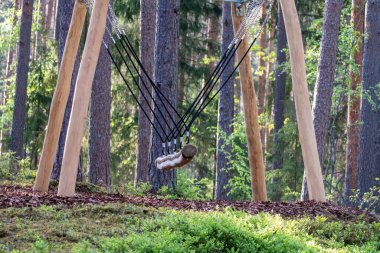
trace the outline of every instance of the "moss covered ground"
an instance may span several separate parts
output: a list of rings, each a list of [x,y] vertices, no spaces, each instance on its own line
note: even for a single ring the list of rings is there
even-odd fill
[[[0,252],[271,252],[275,253],[280,252],[380,252],[380,223],[330,221],[324,217],[310,218],[285,219],[277,215],[265,214],[252,215],[227,209],[209,212],[177,211],[163,208],[157,209],[125,204],[108,204],[106,205],[78,205],[71,208],[56,206],[43,206],[36,208],[8,208],[0,210]]]

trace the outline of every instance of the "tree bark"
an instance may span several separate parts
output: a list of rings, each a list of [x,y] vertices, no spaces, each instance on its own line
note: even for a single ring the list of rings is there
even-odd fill
[[[349,97],[348,108],[347,131],[346,165],[345,171],[344,194],[344,203],[349,206],[350,202],[350,197],[353,190],[357,189],[358,177],[358,159],[359,153],[360,131],[360,104],[361,98],[358,94],[358,88],[362,81],[363,46],[363,40],[365,12],[365,0],[352,0],[352,12],[351,17],[352,21],[352,25],[356,34],[355,44],[357,47],[353,55],[354,61],[358,71],[351,70],[350,77],[351,75],[351,91]]]
[[[135,184],[137,185],[141,183],[149,181],[149,149],[151,142],[151,137],[152,127],[148,118],[152,119],[152,115],[150,111],[150,106],[152,106],[152,101],[146,101],[143,96],[143,93],[148,100],[153,91],[153,87],[149,83],[149,78],[141,72],[142,78],[140,82],[144,82],[147,86],[148,90],[144,89],[140,92],[139,99],[141,105],[144,111],[149,114],[149,118],[144,113],[140,108],[138,119],[138,139],[137,162]],[[140,14],[141,18],[140,31],[141,36],[140,49],[140,53],[141,61],[148,75],[153,79],[154,67],[154,49],[156,26],[156,14],[157,0],[140,0]]]
[[[54,8],[56,0],[49,0],[47,10],[45,26],[45,31],[49,32],[52,27],[53,15]]]
[[[38,26],[37,31],[35,31],[35,45],[34,60],[36,60],[39,55],[40,50],[43,51],[44,45],[43,39],[43,35],[45,31],[45,24],[46,16],[45,18],[46,12],[46,1],[44,0],[39,0],[38,3],[38,16],[37,20]]]
[[[179,77],[178,94],[178,105],[181,110],[184,104],[185,92],[185,74],[183,70],[179,75],[180,75]]]
[[[260,37],[260,46],[259,67],[259,74],[260,72],[258,79],[258,110],[260,116],[264,111],[265,96],[266,74],[266,61],[265,59],[266,55],[267,37],[266,39],[267,33],[266,26],[265,26],[262,31]],[[267,12],[266,1],[264,0],[264,3],[262,9],[261,19],[264,20],[267,15]],[[261,137],[262,139],[262,143],[264,143],[263,141],[264,136],[263,133]]]
[[[265,90],[265,96],[264,107],[268,109],[270,111],[270,115],[272,115],[272,113],[273,107],[268,108],[269,105],[270,107],[269,101],[270,103],[269,98],[271,97],[272,93],[271,81],[274,63],[272,58],[271,57],[271,56],[274,51],[275,29],[276,29],[274,16],[272,11],[272,14],[270,20],[270,33],[269,37],[268,54],[269,57],[267,63],[266,79]],[[271,133],[268,126],[265,126],[264,138],[264,150],[267,151],[269,150],[269,146],[271,135]]]
[[[102,45],[100,52],[99,59],[92,88],[92,91],[90,105],[90,118],[89,141],[88,179],[90,183],[102,186],[109,187],[111,183],[111,170],[110,147],[110,124],[111,102],[111,60],[106,48]],[[104,40],[109,46],[111,39],[109,34],[107,31],[104,35]],[[112,31],[111,23],[107,20],[107,26],[109,31]],[[112,0],[110,0],[110,5],[112,6]]]
[[[26,106],[27,90],[29,67],[31,48],[31,30],[33,14],[33,0],[22,0],[22,12],[20,30],[19,51],[17,68],[16,81],[16,91],[14,101],[13,122],[11,136],[11,149],[17,157],[24,158],[23,146],[24,128],[25,124],[26,110]]]
[[[54,164],[53,171],[51,177],[54,180],[59,180],[62,163],[67,130],[69,122],[73,99],[74,91],[80,63],[81,48],[79,48],[76,58],[74,66],[72,78],[71,83],[70,92],[67,103],[66,107],[60,135],[59,142],[57,150],[56,160]],[[70,25],[75,0],[60,0],[58,3],[58,11],[57,9],[59,20],[59,40],[58,63],[58,69],[61,63],[65,46],[66,40]],[[81,172],[81,163],[79,163],[78,174],[78,179]]]
[[[317,78],[314,94],[313,113],[313,120],[317,143],[319,159],[322,169],[324,166],[324,158],[327,134],[327,132],[329,125],[329,117],[331,108],[336,61],[338,45],[338,40],[340,24],[340,17],[343,4],[343,0],[326,0],[325,3],[324,20],[321,45],[320,50],[320,55],[318,67]],[[307,181],[304,178],[301,200],[308,200]]]
[[[219,44],[220,28],[220,19],[216,12],[214,11],[210,14],[210,18],[208,20],[207,34],[208,50],[213,53],[217,51],[217,48]],[[209,65],[209,76],[211,75],[214,69],[215,61],[211,61]],[[221,5],[221,0],[214,0],[213,4],[215,4],[219,9]]]
[[[163,95],[164,93],[167,98],[176,109],[178,91],[178,73],[179,61],[178,57],[179,49],[179,22],[180,0],[158,0],[157,5],[156,34],[154,74],[155,72],[155,81]],[[149,180],[151,184],[153,192],[157,192],[161,187],[166,186],[170,189],[174,189],[176,184],[176,171],[161,171],[156,168],[155,161],[162,153],[162,142],[157,132],[152,131],[152,138],[150,154],[149,175]],[[158,125],[158,120],[162,122],[169,119],[169,114],[161,108],[163,107],[161,100],[157,100],[157,105],[154,109],[158,117],[154,119],[153,123],[160,129]],[[169,129],[164,125],[164,131],[169,134]],[[156,112],[162,109],[163,117]],[[162,130],[160,135],[165,136]],[[172,116],[174,113],[169,109]],[[157,99],[157,93],[154,97]]]
[[[220,92],[218,107],[218,124],[217,147],[216,183],[215,188],[215,199],[220,200],[228,200],[229,198],[230,187],[227,187],[232,174],[226,152],[230,152],[232,148],[228,145],[225,145],[224,136],[229,136],[233,133],[232,124],[234,113],[234,86],[235,78],[231,78],[226,85]],[[224,55],[234,37],[234,33],[231,14],[231,4],[225,1],[223,5],[222,30],[222,38],[221,55]],[[221,76],[220,83],[223,84],[232,72],[234,68],[234,57],[228,64]]]
[[[286,61],[286,54],[284,50],[286,49],[287,43],[286,33],[283,15],[280,3],[278,5],[277,42],[276,65],[275,76],[274,99],[274,149],[274,156],[273,169],[281,169],[283,165],[282,143],[278,136],[280,131],[284,127],[285,113],[286,85],[286,73],[283,68]],[[277,201],[281,199],[280,193],[280,189],[278,189],[278,193],[274,194],[274,198],[273,200]]]
[[[2,93],[1,103],[3,106],[7,104],[8,100],[8,88],[10,85],[10,78],[13,74],[12,67],[14,56],[15,51],[14,49],[15,45],[10,44],[8,48],[7,60],[5,74],[5,78],[6,80]],[[4,129],[8,128],[8,124],[5,123],[0,131],[0,157],[5,150],[6,149],[4,141],[5,136],[9,135],[9,133]],[[19,2],[20,1],[16,0],[14,4],[14,8],[12,25],[11,36],[13,35],[13,28],[16,26],[18,18],[17,16],[17,12],[19,9]]]
[[[56,41],[59,41],[60,26],[60,2],[65,0],[56,0],[54,10],[55,15],[54,26],[54,37]],[[70,1],[72,0],[68,0]]]
[[[362,123],[360,138],[359,169],[358,188],[361,194],[369,192],[372,187],[380,187],[380,173],[380,98],[380,60],[380,1],[376,0],[368,0],[366,8],[365,29],[363,72],[363,83],[361,107],[362,109],[360,118]],[[380,212],[380,206],[376,206],[376,211]]]

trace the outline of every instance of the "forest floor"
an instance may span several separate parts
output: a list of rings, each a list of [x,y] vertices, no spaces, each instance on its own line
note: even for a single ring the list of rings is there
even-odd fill
[[[97,193],[91,191],[85,187],[77,189],[77,194],[73,197],[65,198],[56,196],[55,192],[51,191],[48,193],[39,193],[35,192],[29,187],[14,185],[0,185],[0,209],[12,207],[16,208],[29,207],[52,206],[59,206],[70,207],[76,205],[96,205],[116,203],[124,203],[155,208],[165,207],[177,210],[206,211],[216,211],[228,208],[238,211],[243,211],[253,215],[260,213],[278,214],[285,218],[312,217],[324,216],[331,220],[352,221],[363,220],[367,222],[380,222],[380,217],[361,210],[340,206],[330,203],[320,203],[312,201],[296,202],[287,203],[283,202],[260,202],[238,201],[201,201],[164,199],[152,196],[143,197],[133,196],[125,196],[118,194]]]
[[[379,217],[358,210],[341,207],[328,203],[305,202],[287,203],[254,202],[198,201],[165,199],[152,196],[126,196],[99,192],[85,185],[77,187],[77,193],[74,197],[66,198],[57,197],[54,188],[46,194],[32,192],[30,185],[23,185],[11,183],[0,184],[0,252],[72,252],[76,253],[93,252],[101,252],[118,253],[122,252],[153,253],[165,252],[169,253],[212,252],[286,253],[293,252],[360,253],[364,252],[375,253],[380,252],[380,226]]]

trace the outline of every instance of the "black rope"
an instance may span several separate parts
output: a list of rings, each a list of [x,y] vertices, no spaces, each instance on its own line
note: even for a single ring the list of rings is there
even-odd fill
[[[121,36],[123,39],[125,43],[127,43],[128,48],[131,50],[134,57],[139,66],[144,73],[155,90],[168,104],[174,111],[177,115],[177,116],[181,117],[181,116],[177,110],[171,103],[167,98],[160,90],[155,83],[148,74],[142,63],[137,55],[130,42],[128,38],[125,34],[121,34]]]
[[[207,92],[207,91],[210,86],[209,84],[210,84],[216,75],[215,73],[219,71],[221,66],[224,64],[225,60],[227,57],[227,53],[229,53],[229,50],[226,50],[226,51],[216,67],[214,69],[211,75],[202,89],[195,99],[194,99],[192,103],[185,113],[182,117],[183,120],[188,117],[188,115],[192,113],[194,111],[193,107],[195,106],[196,107],[199,100],[202,100],[204,96],[205,92]]]
[[[257,39],[257,36],[252,42],[249,47],[237,65],[227,79],[220,87],[216,92],[208,101],[197,113],[196,116],[195,114],[189,124],[189,127],[191,127],[195,120],[200,114],[209,104],[220,92],[232,77],[240,66],[248,54],[251,50],[253,46]]]
[[[130,54],[122,43],[121,43],[125,53],[126,53],[129,60],[132,63],[133,67],[138,74],[141,80],[141,82],[143,86],[149,95],[149,96],[153,102],[162,118],[166,118],[165,117],[159,108],[157,103],[150,92],[147,86],[147,85],[142,77],[139,73],[138,69],[134,63],[132,59]],[[119,53],[122,57],[124,62],[127,66],[127,68],[133,79],[135,83],[142,95],[144,95],[144,93],[141,88],[135,76],[132,72],[124,58],[121,53],[119,48],[116,43],[115,45]],[[170,119],[175,126],[176,122],[172,116],[171,113],[162,100],[161,101],[161,102]],[[171,134],[174,130],[166,120],[164,120],[165,123],[169,129],[170,133],[168,134]],[[146,100],[148,104],[149,104],[149,100]]]
[[[138,104],[140,108],[143,112],[154,129],[158,135],[161,141],[163,141],[163,138],[158,130],[143,107],[134,93],[120,69],[111,53],[108,47],[106,47],[108,53],[110,57],[118,72],[122,78],[128,89],[131,93],[134,99]],[[159,126],[163,129],[162,125],[158,121]],[[165,131],[164,134],[166,135]]]
[[[165,101],[166,101],[169,106],[170,106],[180,119],[180,121],[186,125],[186,123],[181,119],[182,117],[175,108],[170,102],[167,98],[160,90],[148,74],[140,60],[132,46],[130,42],[125,34],[124,35],[120,34],[123,39],[121,41],[125,43],[126,43],[127,48],[131,51],[134,58],[141,69],[149,81],[155,91],[164,107],[164,109],[168,112],[169,116],[171,114],[165,105]],[[129,57],[135,69],[139,76],[142,80],[143,82],[143,79],[140,73],[130,57]],[[127,51],[123,43],[121,43],[125,51]],[[177,123],[178,122],[173,122],[176,127]],[[163,102],[162,98],[165,100]],[[171,115],[170,117],[173,119]],[[169,140],[170,139],[166,140],[169,141]]]
[[[124,31],[118,34],[119,41],[134,69],[137,73],[143,85],[153,102],[170,132],[167,135],[165,129],[160,122],[160,121],[141,88],[126,60],[116,42],[114,44],[135,84],[138,88],[144,99],[147,103],[154,117],[163,131],[165,139],[162,136],[150,118],[127,82],[119,67],[116,63],[108,47],[106,48],[119,73],[122,77],[133,97],[134,98],[154,129],[157,133],[165,148],[166,141],[169,141],[169,149],[172,140],[174,139],[174,151],[176,148],[176,141],[178,137],[181,137],[180,148],[182,144],[182,138],[187,131],[187,141],[188,143],[190,138],[189,133],[190,129],[194,122],[211,102],[220,92],[234,75],[250,51],[257,40],[257,35],[254,39],[236,66],[225,81],[220,86],[218,90],[210,97],[216,85],[242,43],[244,39],[240,39],[239,44],[234,43],[225,51],[221,59],[216,66],[204,86],[185,113],[181,116],[176,109],[170,102],[153,81],[142,64],[137,54]],[[173,130],[159,109],[155,100],[149,90],[138,68],[134,62],[135,61],[147,78],[150,84],[156,92],[157,96],[165,110],[174,124],[174,128]],[[170,112],[166,105],[170,106],[177,116],[179,116],[179,121],[176,122]]]
[[[228,64],[230,63],[234,56],[237,50],[240,46],[242,42],[242,40],[240,40],[238,44],[233,44],[232,50],[226,50],[227,56],[226,56],[224,61],[218,68],[215,69],[214,74],[209,80],[209,85],[207,85],[211,88],[207,91],[203,97],[204,99],[197,101],[195,106],[191,111],[191,112],[187,114],[186,118],[183,120],[187,123],[190,119],[191,122],[191,116],[195,117],[194,116],[194,112],[198,115],[197,113],[211,93],[216,85],[220,79],[221,76],[224,72],[227,67]],[[191,126],[189,125],[188,124],[188,128],[185,128],[183,133],[182,134],[182,130],[184,126],[182,123],[179,127],[180,129],[176,136],[180,135],[182,136],[185,132],[189,130]],[[199,106],[200,103],[200,108]]]

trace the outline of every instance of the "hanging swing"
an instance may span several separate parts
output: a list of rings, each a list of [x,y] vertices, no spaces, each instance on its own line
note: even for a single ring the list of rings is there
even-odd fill
[[[162,156],[156,159],[155,163],[157,168],[165,171],[181,167],[189,163],[193,159],[197,152],[196,147],[189,144],[190,140],[190,130],[194,122],[234,75],[245,58],[249,53],[268,20],[270,11],[264,20],[258,25],[260,17],[261,9],[265,2],[264,0],[251,0],[246,3],[246,12],[241,26],[225,53],[223,55],[202,89],[183,115],[180,114],[147,73],[131,43],[125,31],[121,28],[113,10],[109,5],[109,14],[107,19],[111,24],[116,37],[114,37],[112,31],[107,28],[106,31],[111,39],[111,42],[103,40],[103,44],[106,48],[119,74],[122,78],[133,98],[149,121],[153,129],[159,137],[162,143]],[[236,52],[242,44],[245,36],[252,36],[253,40],[242,58],[228,76],[227,80],[218,86],[222,73],[226,72],[227,66],[235,56]],[[128,81],[126,74],[122,70],[123,66],[126,69],[134,84],[148,105],[149,111],[145,111]],[[118,64],[115,57],[121,58],[122,63]],[[150,91],[150,87],[155,92],[156,96]],[[157,103],[161,104],[163,108],[158,108]],[[116,52],[112,52],[111,47],[114,47]],[[87,2],[88,5],[91,9],[91,2]],[[149,116],[150,112],[154,119],[153,120]],[[164,114],[170,115],[165,119]],[[153,106],[148,102],[153,101]],[[271,1],[271,9],[273,1]],[[154,125],[154,121],[158,123]]]

